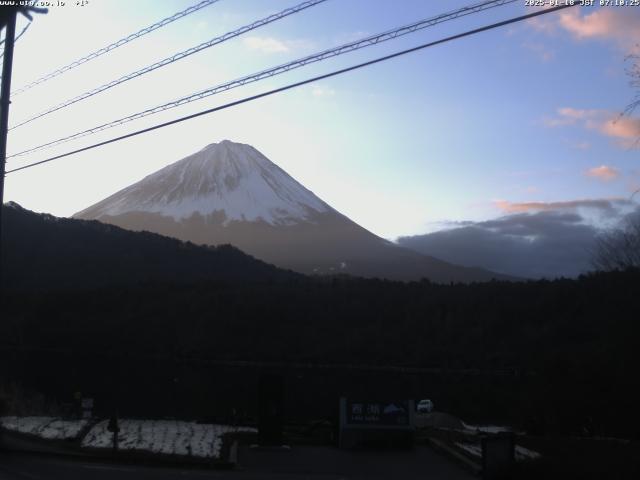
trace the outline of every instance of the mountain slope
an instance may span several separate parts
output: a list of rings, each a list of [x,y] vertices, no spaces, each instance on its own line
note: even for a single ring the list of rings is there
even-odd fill
[[[202,247],[147,232],[132,232],[99,222],[60,218],[45,214],[38,214],[27,210],[14,203],[8,203],[3,208],[3,244],[2,252],[3,280],[6,287],[13,289],[77,289],[110,286],[133,286],[149,282],[191,283],[201,281],[256,282],[297,278],[298,274],[284,271],[255,259],[228,245],[216,247]]]
[[[158,213],[178,221],[191,217],[195,213],[205,216],[212,215],[217,216],[224,215],[222,223],[226,225],[232,221],[262,221],[272,225],[289,225],[306,220],[313,214],[331,211],[330,207],[251,146],[224,141],[218,144],[211,144],[195,154],[162,169],[100,202],[76,214],[77,218],[98,218],[106,216],[116,216],[132,212]]]
[[[215,245],[229,243],[262,260],[303,273],[338,273],[403,280],[426,278],[439,282],[462,281],[483,281],[499,276],[485,270],[461,267],[400,247],[369,232],[329,206],[251,146],[226,141],[208,146],[196,153],[162,169],[100,202],[76,214],[74,218],[98,220],[132,230],[146,230],[199,244]]]

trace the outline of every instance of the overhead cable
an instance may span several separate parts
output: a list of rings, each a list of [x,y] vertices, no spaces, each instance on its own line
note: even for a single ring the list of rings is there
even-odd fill
[[[45,148],[49,148],[115,127],[154,114],[183,105],[238,87],[290,71],[297,68],[390,40],[451,20],[514,2],[520,0],[494,0],[478,3],[439,15],[354,41],[280,65],[218,85],[145,110],[42,144],[8,156],[7,158],[23,156]]]
[[[185,58],[201,51],[219,44],[253,30],[324,2],[328,0],[306,0],[306,1],[277,13],[264,18],[188,49],[177,53],[171,56],[109,82],[63,102],[48,109],[11,127],[10,130],[20,127],[49,114],[98,94],[125,82],[141,76],[160,68]]]
[[[200,2],[144,28],[86,55],[35,80],[12,92],[10,96],[14,97],[38,85],[62,74],[94,59],[130,42],[182,18],[213,4],[220,0],[204,0]]]
[[[79,153],[93,149],[162,128],[239,105],[305,85],[352,71],[441,44],[504,26],[579,5],[577,3],[569,3],[538,11],[481,27],[434,41],[426,43],[365,62],[284,86],[244,98],[222,105],[139,130],[58,155],[9,170],[7,174],[27,169]]]

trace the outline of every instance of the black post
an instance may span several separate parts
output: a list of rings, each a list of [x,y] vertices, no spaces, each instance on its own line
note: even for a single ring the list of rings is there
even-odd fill
[[[117,455],[118,451],[118,444],[119,439],[118,437],[120,429],[119,424],[119,420],[117,410],[115,415],[111,417],[108,423],[107,430],[113,434],[112,439],[112,454],[113,456]]]
[[[284,376],[280,374],[261,373],[259,378],[258,395],[258,439],[261,446],[282,446],[284,439],[283,431],[284,427],[284,411],[285,389]]]
[[[8,14],[4,47],[4,51],[2,75],[2,82],[0,94],[0,300],[2,295],[3,290],[2,286],[4,269],[2,263],[2,214],[4,202],[4,190],[5,170],[9,112],[13,56],[14,46],[17,9]]]

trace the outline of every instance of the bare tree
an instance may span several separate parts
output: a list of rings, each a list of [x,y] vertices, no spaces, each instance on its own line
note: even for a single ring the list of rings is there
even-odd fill
[[[632,88],[635,89],[635,95],[630,103],[626,107],[622,115],[631,115],[640,105],[640,54],[636,53],[631,53],[625,59],[632,64],[625,70],[629,78],[629,83]],[[636,51],[640,51],[640,45],[636,45]]]
[[[615,270],[624,270],[630,268],[640,268],[640,209],[633,214],[629,215],[620,228],[603,234],[597,240],[591,263],[596,270],[608,271]],[[620,115],[631,115],[640,105],[640,53],[632,53],[625,60],[632,63],[626,72],[630,79],[629,84],[635,91],[635,96]],[[639,188],[631,195],[631,199],[640,192]],[[636,52],[640,52],[640,45],[636,45]]]
[[[596,241],[596,246],[591,263],[596,270],[608,271],[617,270],[625,270],[631,268],[640,268],[640,215],[636,214],[627,218],[622,227],[612,231],[602,234]]]

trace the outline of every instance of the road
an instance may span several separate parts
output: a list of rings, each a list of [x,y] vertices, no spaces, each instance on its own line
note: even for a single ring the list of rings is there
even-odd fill
[[[411,451],[364,451],[348,452],[326,447],[296,447],[288,451],[260,451],[242,447],[239,453],[240,465],[234,470],[213,470],[170,467],[156,467],[109,463],[88,460],[20,453],[0,452],[0,480],[73,480],[78,479],[105,480],[109,479],[128,480],[208,479],[217,480],[336,480],[394,479],[470,480],[476,478],[429,448],[421,446]]]

